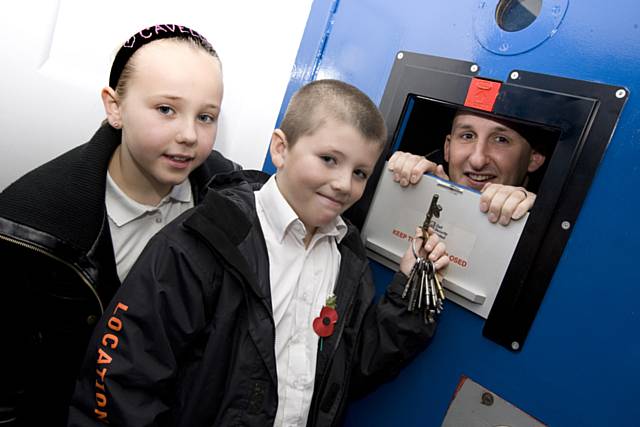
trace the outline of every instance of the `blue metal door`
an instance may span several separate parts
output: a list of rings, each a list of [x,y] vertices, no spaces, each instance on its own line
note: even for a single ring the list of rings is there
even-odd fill
[[[634,220],[639,207],[640,167],[640,112],[637,95],[640,91],[640,5],[630,0],[598,1],[544,0],[537,19],[522,31],[502,31],[496,22],[497,0],[464,0],[445,2],[413,0],[315,0],[306,28],[280,115],[293,92],[305,82],[320,78],[337,78],[356,85],[379,104],[397,51],[408,51],[468,61],[479,65],[478,76],[505,82],[511,70],[523,70],[629,88],[629,97],[614,134],[602,160],[523,348],[515,354],[482,336],[483,319],[453,304],[447,304],[432,345],[394,380],[366,398],[352,404],[347,417],[347,426],[440,426],[460,378],[467,376],[550,426],[636,426],[640,417],[635,391],[640,380],[640,340],[638,330],[640,326],[640,274],[636,272],[640,234]],[[392,274],[386,268],[373,264],[376,283],[381,291]],[[264,170],[274,171],[267,159]]]

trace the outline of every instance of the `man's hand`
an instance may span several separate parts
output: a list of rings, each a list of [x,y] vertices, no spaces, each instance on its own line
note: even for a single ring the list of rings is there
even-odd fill
[[[394,173],[394,181],[405,187],[411,184],[416,184],[422,177],[424,173],[431,173],[443,179],[450,180],[444,171],[443,166],[430,161],[423,157],[406,152],[396,151],[391,157],[388,162],[388,169]]]
[[[489,183],[483,188],[480,200],[480,211],[486,213],[490,222],[497,223],[507,226],[511,220],[517,220],[523,217],[532,207],[536,199],[536,194],[527,192],[524,188],[493,183]],[[449,180],[442,166],[428,160],[424,157],[405,152],[397,151],[389,158],[388,169],[394,173],[394,181],[404,187],[415,184],[421,180],[423,173],[431,173],[442,179]]]
[[[526,191],[525,188],[492,183],[489,183],[483,188],[480,200],[480,208],[481,212],[486,213],[490,222],[497,223],[507,226],[511,220],[517,220],[523,217],[532,207],[536,198],[536,194]]]
[[[429,232],[426,242],[424,239],[422,230],[419,226],[416,230],[415,241],[415,248],[420,256],[433,262],[437,270],[440,270],[448,265],[449,259],[446,253],[446,246],[433,231],[430,227]],[[400,262],[400,271],[408,277],[416,260],[411,247],[414,243],[410,242],[408,247]]]

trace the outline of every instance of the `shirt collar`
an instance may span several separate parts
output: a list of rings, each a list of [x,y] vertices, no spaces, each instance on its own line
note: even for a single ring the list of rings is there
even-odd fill
[[[275,233],[281,243],[294,224],[299,224],[304,230],[304,225],[284,197],[277,186],[276,175],[272,175],[267,181],[260,190],[256,191],[256,202],[262,209],[269,226]],[[325,236],[334,236],[338,243],[343,239],[347,232],[347,226],[340,215],[331,222],[317,230],[315,239]]]
[[[169,199],[179,202],[184,203],[190,203],[193,197],[192,192],[191,185],[189,179],[184,179],[186,180],[177,185],[174,185],[170,193],[163,200],[160,204],[161,204]]]
[[[107,177],[105,198],[105,202],[108,216],[113,220],[116,225],[120,227],[138,218],[148,212],[154,211],[166,203],[173,201],[181,203],[190,203],[192,199],[191,185],[188,179],[172,188],[171,192],[160,201],[157,206],[152,206],[139,203],[131,198],[122,191],[107,172]]]

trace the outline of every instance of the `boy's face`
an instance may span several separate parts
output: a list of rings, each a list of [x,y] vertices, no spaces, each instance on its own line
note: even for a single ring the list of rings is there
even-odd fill
[[[121,154],[125,166],[124,173],[142,183],[147,182],[157,188],[162,188],[167,192],[175,185],[184,181],[192,171],[202,163],[211,153],[217,132],[217,120],[220,110],[223,92],[221,69],[218,60],[203,50],[195,48],[187,44],[168,40],[154,42],[140,49],[132,59],[135,67],[125,96],[120,100],[118,108],[123,131]]]
[[[270,150],[273,162],[277,169],[276,181],[279,189],[284,197],[306,227],[308,235],[312,235],[316,229],[329,223],[351,206],[362,196],[367,181],[383,148],[381,144],[367,140],[353,126],[331,119],[312,134],[300,137],[294,145],[290,146],[283,132],[278,129],[273,133]]]
[[[453,182],[467,186],[480,191],[488,182],[516,186],[522,185],[527,174],[536,170],[544,163],[545,157],[532,149],[527,141],[517,132],[501,123],[470,113],[458,113],[453,121],[451,134],[446,137],[444,149],[444,156],[449,165],[449,177]]]

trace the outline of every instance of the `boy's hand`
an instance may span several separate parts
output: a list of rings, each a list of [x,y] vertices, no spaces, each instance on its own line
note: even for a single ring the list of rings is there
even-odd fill
[[[436,270],[440,270],[448,265],[449,260],[446,254],[446,246],[433,231],[432,229],[429,229],[429,235],[425,242],[422,230],[419,226],[416,230],[415,240],[415,247],[421,257],[431,260],[435,264]],[[406,250],[400,263],[400,271],[408,276],[416,261],[411,246],[413,241]]]
[[[483,188],[480,200],[480,208],[481,212],[486,213],[490,222],[497,223],[507,226],[511,220],[517,220],[523,217],[532,207],[536,199],[536,194],[526,191],[524,188],[492,183],[489,183]]]
[[[431,173],[443,179],[450,180],[444,171],[443,166],[430,161],[423,157],[409,153],[400,151],[396,151],[391,157],[388,162],[388,169],[394,173],[394,181],[404,187],[418,183],[425,173]]]

